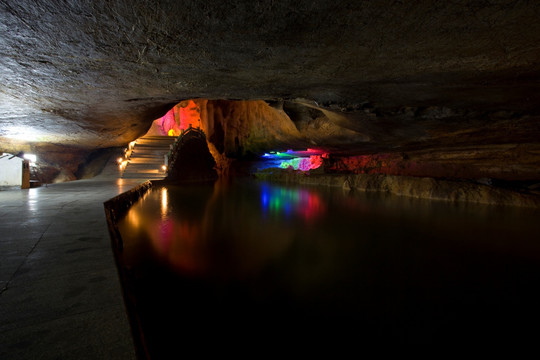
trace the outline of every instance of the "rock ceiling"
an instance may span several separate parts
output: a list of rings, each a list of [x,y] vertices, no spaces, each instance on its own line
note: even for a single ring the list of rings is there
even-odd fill
[[[196,98],[211,99],[285,101],[284,111],[298,115],[310,108],[324,113],[329,122],[362,135],[362,142],[343,144],[357,152],[392,151],[397,148],[416,149],[456,145],[464,147],[509,144],[524,146],[533,153],[538,150],[540,97],[540,5],[533,1],[328,1],[324,0],[266,1],[184,1],[164,0],[60,1],[0,0],[0,150],[11,150],[69,146],[87,150],[123,145],[145,132],[153,121],[180,100]],[[340,145],[336,137],[331,145]]]

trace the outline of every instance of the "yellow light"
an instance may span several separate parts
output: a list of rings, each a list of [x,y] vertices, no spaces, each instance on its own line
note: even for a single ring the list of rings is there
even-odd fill
[[[167,166],[165,165],[162,166],[163,171],[166,171],[167,170]]]
[[[138,213],[132,209],[128,212],[128,220],[131,224],[132,226],[136,228],[139,227],[140,223]]]
[[[161,206],[161,211],[162,217],[166,217],[167,216],[168,204],[168,192],[166,187],[162,188],[161,197],[162,197]]]
[[[117,160],[118,164],[121,164],[123,160],[122,156],[121,158],[120,156]]]

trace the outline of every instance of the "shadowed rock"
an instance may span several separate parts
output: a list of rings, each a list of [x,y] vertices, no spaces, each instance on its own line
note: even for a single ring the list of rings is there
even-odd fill
[[[218,176],[215,169],[216,163],[209,150],[204,133],[194,129],[188,129],[181,137],[178,142],[176,149],[173,153],[173,159],[170,164],[166,180],[175,183],[189,183],[211,181],[216,180]]]

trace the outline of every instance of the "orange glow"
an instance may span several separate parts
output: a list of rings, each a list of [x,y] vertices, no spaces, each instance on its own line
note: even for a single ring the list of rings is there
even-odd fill
[[[200,127],[200,110],[197,104],[192,100],[185,100],[175,106],[161,118],[156,120],[161,133],[170,136],[179,136],[182,130],[189,128],[190,126],[194,128]]]
[[[215,218],[215,214],[220,212],[222,200],[227,198],[227,191],[218,189],[200,205],[193,206],[189,192],[180,193],[174,188],[163,187],[158,189],[153,189],[147,193],[148,199],[145,195],[140,202],[131,207],[125,220],[128,229],[144,235],[136,239],[146,238],[150,247],[142,247],[172,267],[177,272],[191,276],[202,276],[209,274],[223,278],[234,276],[244,277],[260,270],[268,260],[284,251],[292,241],[294,232],[288,233],[277,239],[271,230],[262,234],[258,232],[261,219],[250,216],[255,208],[240,206],[237,213],[230,216],[226,214],[222,221]],[[223,237],[234,239],[233,254],[226,255],[234,257],[249,254],[242,262],[232,261],[225,271],[216,263],[215,240]],[[238,218],[247,219],[240,225],[226,231],[224,226],[229,220]],[[138,251],[135,246],[130,247],[126,245],[126,256]]]
[[[127,220],[130,223],[132,227],[137,228],[140,226],[140,220],[137,212],[130,212],[129,211]]]
[[[164,218],[167,216],[168,206],[168,191],[166,187],[163,187],[161,193],[161,210],[162,218]]]

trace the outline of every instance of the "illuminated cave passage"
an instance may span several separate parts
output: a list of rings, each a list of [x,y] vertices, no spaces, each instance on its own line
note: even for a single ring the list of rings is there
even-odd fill
[[[536,305],[538,297],[528,284],[540,273],[536,260],[527,259],[530,250],[539,255],[536,239],[540,224],[535,220],[539,203],[535,191],[516,191],[494,186],[485,179],[475,179],[477,169],[470,169],[458,180],[453,167],[441,168],[438,178],[402,175],[426,170],[415,165],[416,156],[400,153],[356,155],[354,147],[343,146],[348,136],[363,143],[369,140],[359,127],[352,129],[345,116],[329,110],[315,110],[316,105],[278,105],[264,101],[215,101],[199,99],[182,102],[152,124],[149,134],[178,138],[178,155],[182,165],[177,168],[171,162],[171,175],[163,182],[146,183],[106,204],[112,240],[138,353],[161,359],[177,351],[175,339],[184,339],[188,348],[202,332],[208,341],[243,339],[250,342],[270,338],[277,333],[300,342],[324,341],[332,346],[360,338],[373,344],[415,342],[416,337],[427,343],[443,343],[450,337],[464,343],[474,338],[477,342],[530,339],[530,332],[518,328],[527,314],[540,318]],[[221,178],[192,174],[198,167],[220,169]],[[248,175],[225,170],[254,162]],[[484,204],[507,205],[487,209]],[[514,302],[521,304],[516,317]],[[237,327],[233,333],[226,331],[233,324]],[[516,286],[515,277],[524,281]],[[320,147],[316,140],[326,139]],[[511,250],[512,256],[501,254]]]
[[[391,192],[398,195],[468,202],[518,204],[535,207],[538,184],[536,165],[535,144],[518,145],[506,144],[466,147],[455,141],[448,141],[445,136],[435,136],[432,120],[423,122],[424,130],[434,133],[433,139],[422,139],[422,148],[418,148],[418,141],[411,141],[408,133],[401,130],[400,120],[392,120],[384,126],[395,126],[396,131],[382,131],[359,117],[356,111],[330,109],[305,100],[286,101],[186,99],[180,102],[153,121],[145,136],[148,142],[158,141],[150,138],[176,138],[189,128],[201,129],[206,137],[208,149],[213,156],[218,174],[225,177],[232,168],[234,173],[249,173],[268,180],[307,181],[300,176],[295,178],[289,170],[304,174],[315,171],[319,178],[312,176],[311,183],[319,182],[351,189]],[[152,175],[147,178],[159,179],[167,175],[171,141],[157,139],[163,144],[161,154],[155,151]],[[357,177],[364,175],[388,175],[401,177],[389,186],[390,176],[384,180],[370,181]],[[502,167],[490,165],[498,159],[518,159]],[[141,177],[148,176],[131,166],[130,171]],[[433,179],[434,183],[416,181],[424,177]],[[363,111],[372,117],[372,108],[367,106]],[[504,190],[519,191],[506,197]],[[147,143],[153,149],[159,145]],[[528,150],[528,157],[520,156]],[[349,178],[342,177],[348,175],[357,176]]]
[[[1,0],[0,13],[0,359],[71,358],[147,358],[143,339],[135,346],[129,329],[158,329],[147,339],[152,351],[183,351],[200,340],[222,354],[226,351],[203,335],[230,336],[228,346],[253,344],[236,335],[235,326],[243,323],[262,349],[284,347],[280,339],[308,339],[297,347],[307,352],[329,343],[320,334],[334,337],[333,352],[351,346],[437,343],[456,346],[506,344],[515,349],[536,341],[540,299],[535,284],[540,276],[540,222],[540,8],[537,1],[421,1],[295,0],[263,1]],[[36,157],[35,164],[24,161],[30,154]],[[174,328],[160,339],[161,329]],[[103,220],[103,202],[110,221]]]
[[[241,160],[259,158],[262,162],[260,168],[273,166],[272,160],[283,159],[279,164],[274,164],[277,167],[306,171],[320,167],[322,163],[322,157],[327,155],[325,148],[336,146],[345,139],[350,142],[361,140],[363,135],[336,125],[322,112],[300,104],[277,107],[272,103],[260,100],[240,101],[189,99],[178,103],[163,116],[153,121],[151,127],[143,137],[131,143],[126,150],[126,157],[131,157],[132,149],[141,139],[150,142],[165,136],[178,137],[189,128],[201,129],[206,135],[209,148],[217,163],[218,168],[226,172],[233,159]],[[155,163],[156,170],[163,165]],[[318,142],[322,145],[318,148],[314,147]],[[294,111],[284,110],[293,107]],[[282,151],[273,151],[278,148]],[[121,162],[123,167],[126,162]],[[294,150],[288,147],[294,146]]]
[[[185,100],[176,105],[162,117],[153,121],[151,128],[148,131],[146,135],[167,136],[179,136],[183,130],[187,129],[190,127],[197,128],[201,126],[201,112],[198,104],[191,100]]]

